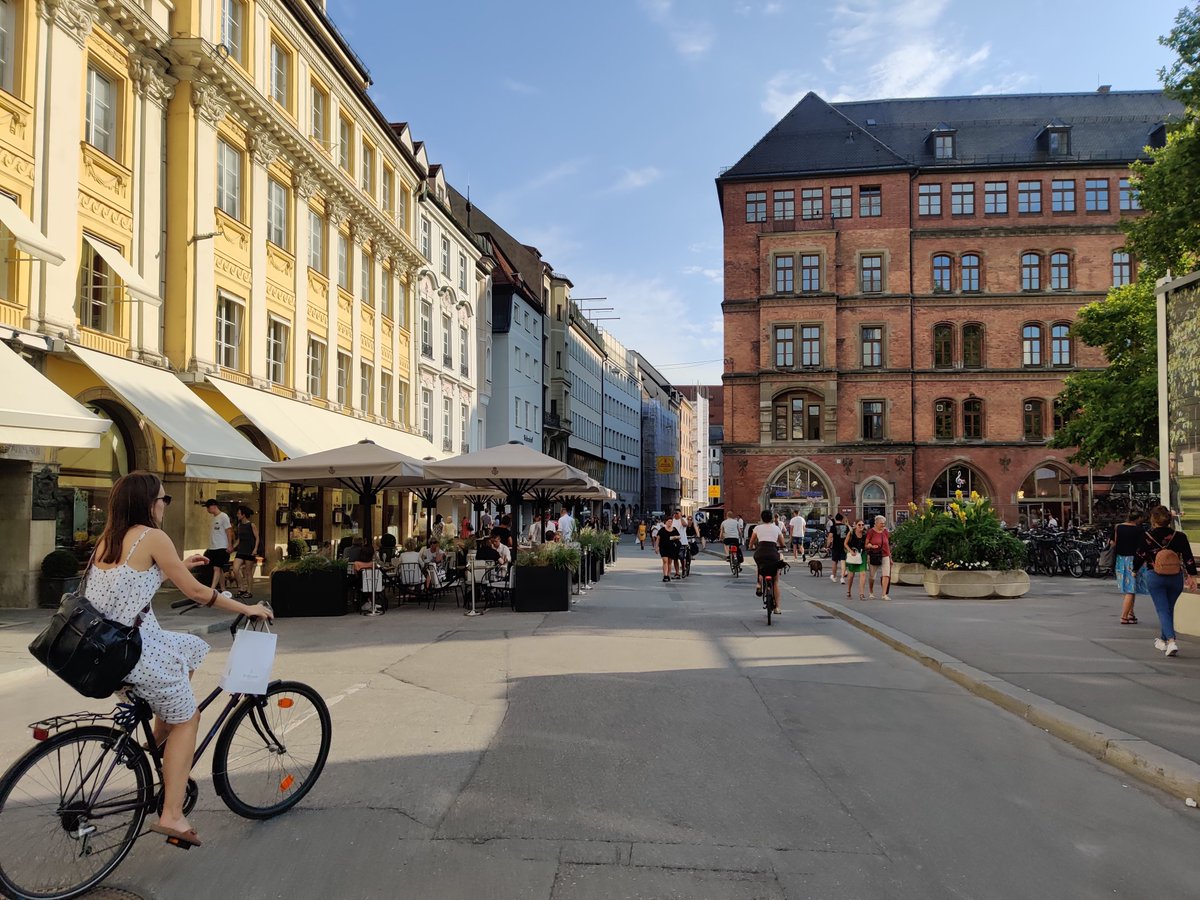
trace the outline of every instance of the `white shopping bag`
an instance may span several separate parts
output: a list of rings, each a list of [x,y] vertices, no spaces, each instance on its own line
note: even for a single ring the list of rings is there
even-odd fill
[[[220,686],[225,690],[234,693],[260,695],[265,693],[270,679],[276,647],[276,635],[266,630],[259,631],[247,627],[237,631]]]

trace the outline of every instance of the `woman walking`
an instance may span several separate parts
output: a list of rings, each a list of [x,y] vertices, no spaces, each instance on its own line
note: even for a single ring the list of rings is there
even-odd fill
[[[1153,507],[1149,514],[1151,528],[1145,535],[1135,560],[1135,570],[1146,569],[1145,582],[1160,622],[1160,637],[1155,640],[1155,648],[1164,652],[1167,657],[1174,657],[1179,653],[1174,628],[1174,609],[1178,598],[1185,586],[1190,591],[1196,591],[1197,566],[1186,535],[1172,527],[1172,516],[1166,506]]]
[[[637,539],[642,550],[644,550],[647,531],[645,521],[641,520],[638,525],[637,532]]]
[[[1123,604],[1121,612],[1120,623],[1124,625],[1137,624],[1138,621],[1134,613],[1134,606],[1137,593],[1147,593],[1144,577],[1144,573],[1135,572],[1134,559],[1144,539],[1144,532],[1142,525],[1143,514],[1139,511],[1131,511],[1124,523],[1115,525],[1111,543],[1115,559],[1115,571],[1118,590],[1123,594]]]
[[[845,541],[851,531],[845,523],[843,514],[839,512],[834,518],[831,524],[827,540],[832,564],[831,581],[838,581],[840,568],[840,583],[845,585],[847,572],[845,567],[846,555]]]
[[[864,522],[858,519],[855,523],[853,530],[846,537],[844,541],[845,557],[845,570],[849,579],[847,585],[847,599],[851,598],[856,575],[859,575],[859,600],[865,600],[865,584],[868,567],[865,555],[867,542]]]
[[[879,574],[881,590],[881,600],[890,601],[889,595],[891,563],[889,534],[885,527],[886,519],[882,514],[874,517],[873,527],[866,532],[866,550],[868,566],[868,583],[869,599],[875,599],[874,590],[876,575]]]
[[[682,536],[675,526],[674,520],[667,518],[657,532],[657,545],[662,563],[663,582],[669,582],[671,578],[671,567],[673,561],[677,561],[682,543]]]
[[[233,566],[233,572],[235,583],[238,588],[237,598],[242,599],[252,599],[253,576],[257,561],[258,534],[256,526],[251,520],[253,512],[248,506],[238,505],[236,512],[237,520],[235,558]]]

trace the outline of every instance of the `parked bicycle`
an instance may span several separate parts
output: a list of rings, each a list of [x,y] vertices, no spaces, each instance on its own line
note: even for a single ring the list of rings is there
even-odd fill
[[[163,784],[163,748],[156,744],[152,729],[153,712],[145,700],[128,689],[111,713],[81,712],[47,718],[30,724],[36,745],[13,764],[0,780],[0,890],[16,900],[60,900],[80,895],[103,881],[117,868],[142,834],[146,815],[161,812]],[[318,693],[308,685],[293,681],[274,681],[263,695],[233,694],[194,753],[193,769],[215,736],[212,769],[215,792],[232,812],[249,819],[268,819],[291,809],[311,790],[324,768],[333,731],[328,708]],[[192,810],[199,794],[196,781],[189,779],[185,796],[184,815]],[[218,686],[198,705],[202,714],[224,691]],[[198,605],[188,599],[171,604],[184,613]],[[229,630],[234,634],[244,618],[239,616]]]

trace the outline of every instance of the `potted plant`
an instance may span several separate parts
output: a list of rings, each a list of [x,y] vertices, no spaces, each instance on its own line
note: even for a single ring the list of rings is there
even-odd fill
[[[890,547],[892,563],[891,574],[891,584],[896,585],[923,586],[926,567],[917,559],[916,544],[934,523],[941,512],[933,507],[933,501],[927,499],[922,507],[914,503],[909,503],[909,518],[897,525],[890,535]]]
[[[959,490],[947,510],[935,513],[932,521],[914,543],[917,561],[926,566],[924,585],[928,596],[970,599],[997,597],[1010,598],[1022,596],[1029,591],[1030,580],[1023,568],[1025,552],[1023,543],[1005,531],[988,499],[974,492],[966,499]]]
[[[570,606],[571,574],[579,568],[581,554],[578,548],[559,543],[545,543],[532,549],[520,551],[515,559],[513,593],[515,610],[519,612],[528,611],[567,611]]]
[[[271,603],[276,616],[341,616],[347,612],[346,590],[347,586],[346,563],[317,554],[285,559],[271,574]]]
[[[39,606],[47,608],[57,608],[64,594],[76,590],[80,583],[80,562],[72,551],[61,549],[56,549],[44,557],[41,563],[41,577],[39,585]]]
[[[576,540],[582,549],[587,551],[590,566],[589,577],[592,581],[598,580],[604,572],[604,566],[608,548],[612,538],[606,531],[599,531],[592,527],[583,527],[576,533]]]

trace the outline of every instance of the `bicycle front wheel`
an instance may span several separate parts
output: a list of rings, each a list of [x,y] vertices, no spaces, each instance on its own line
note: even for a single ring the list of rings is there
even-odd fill
[[[57,734],[26,752],[0,780],[0,888],[5,896],[26,900],[76,897],[100,883],[119,865],[131,848],[154,801],[153,777],[145,753],[116,729],[88,725]]]
[[[306,795],[318,778],[326,761],[331,741],[331,719],[325,702],[313,688],[299,682],[281,681],[270,685],[265,695],[248,697],[240,704],[222,730],[214,752],[213,773],[215,789],[226,805],[238,815],[252,819],[267,819],[287,811]]]

